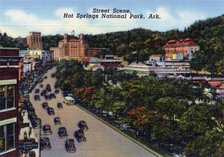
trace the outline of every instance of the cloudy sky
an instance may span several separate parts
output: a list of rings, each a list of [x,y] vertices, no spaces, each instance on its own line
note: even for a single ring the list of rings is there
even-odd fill
[[[24,37],[31,31],[38,31],[45,35],[52,34],[58,34],[71,33],[72,30],[75,30],[75,34],[81,33],[88,34],[97,34],[101,33],[128,30],[140,27],[150,29],[152,30],[165,31],[172,29],[178,29],[182,30],[196,21],[218,16],[224,14],[224,0],[111,0],[38,0],[0,0],[0,32],[7,32],[8,35],[15,37],[19,36]],[[100,13],[98,19],[88,19],[90,18],[80,19],[76,18],[77,13],[84,14],[93,14],[93,8],[104,9],[110,9],[111,14],[114,8],[125,10],[129,9],[134,15],[143,14],[146,19],[130,19],[128,13],[128,18],[124,19],[104,19],[100,18]],[[160,15],[161,19],[148,19],[149,14],[156,14]],[[73,18],[67,19],[63,18],[64,14],[65,13],[73,14]]]

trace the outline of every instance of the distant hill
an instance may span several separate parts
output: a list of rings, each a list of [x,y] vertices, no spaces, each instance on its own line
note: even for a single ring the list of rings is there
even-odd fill
[[[177,39],[189,37],[198,42],[201,48],[200,52],[196,53],[191,65],[193,69],[198,70],[207,70],[213,73],[218,72],[224,72],[224,59],[224,15],[216,17],[197,21],[183,31],[177,29],[171,30],[165,32],[153,31],[149,29],[138,28],[126,31],[123,31],[108,33],[93,35],[84,35],[85,40],[87,41],[91,47],[95,47],[106,48],[105,51],[108,54],[113,54],[122,57],[126,60],[130,62],[135,60],[140,61],[147,60],[149,55],[154,54],[164,53],[162,47],[168,40],[173,39]],[[18,47],[21,49],[26,49],[26,38],[16,38],[14,39],[5,33],[0,33],[0,46]],[[52,47],[58,46],[58,41],[63,39],[63,35],[56,34],[58,35],[51,35],[43,36],[44,48],[48,50],[51,46]]]
[[[94,47],[106,47],[110,49],[109,53],[115,54],[119,56],[123,56],[125,60],[131,61],[135,60],[142,61],[146,60],[150,54],[159,53],[164,53],[162,47],[168,40],[172,39],[176,39],[185,38],[189,37],[196,41],[200,46],[200,51],[197,53],[195,53],[195,58],[192,60],[191,67],[196,70],[205,70],[209,71],[213,73],[224,73],[224,15],[216,17],[197,21],[183,31],[176,30],[176,29],[164,32],[152,31],[148,29],[139,28],[127,31],[108,33],[104,34],[92,35],[86,35],[85,37],[88,42]],[[138,52],[134,54],[131,53],[134,51]]]
[[[224,73],[224,68],[223,70],[224,64],[224,15],[213,18],[210,18],[206,20],[201,20],[196,22],[186,29],[183,32],[184,35],[190,37],[199,43],[199,44],[201,48],[200,52],[196,53],[195,57],[192,61],[191,65],[193,69],[198,70],[205,70],[209,71],[213,73]]]

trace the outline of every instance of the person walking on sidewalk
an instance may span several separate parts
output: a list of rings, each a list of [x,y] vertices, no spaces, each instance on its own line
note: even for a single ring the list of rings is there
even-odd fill
[[[29,139],[32,133],[32,127],[29,127],[29,133],[28,131]]]

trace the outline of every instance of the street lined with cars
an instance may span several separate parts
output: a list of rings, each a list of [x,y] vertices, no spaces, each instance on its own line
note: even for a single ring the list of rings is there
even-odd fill
[[[83,157],[97,157],[101,156],[110,157],[154,157],[154,155],[149,152],[145,149],[140,146],[97,119],[88,113],[73,104],[72,105],[68,105],[64,103],[64,97],[68,95],[62,96],[62,91],[58,87],[56,83],[56,78],[51,76],[56,72],[56,67],[47,72],[44,76],[45,79],[40,83],[44,86],[41,89],[40,84],[37,85],[30,95],[30,100],[32,103],[36,113],[42,120],[42,126],[50,125],[52,133],[44,134],[43,128],[41,129],[42,143],[41,145],[44,145],[44,141],[47,141],[46,137],[49,138],[49,142],[45,142],[48,147],[52,149],[48,149],[42,146],[41,157],[48,157],[52,156],[57,157],[68,157],[72,156]],[[57,89],[58,91],[56,98],[46,99],[45,100],[45,96]],[[39,100],[35,100],[34,95],[38,95],[37,94],[41,95]],[[39,93],[35,93],[35,91],[38,87],[40,89]],[[74,153],[67,153],[69,152],[76,152]],[[74,95],[69,95],[71,97]]]

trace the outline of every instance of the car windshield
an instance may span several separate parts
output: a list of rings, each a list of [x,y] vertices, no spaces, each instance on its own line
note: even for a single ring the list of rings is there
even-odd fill
[[[51,126],[44,126],[44,130],[45,128],[46,130],[51,128],[49,127]]]
[[[66,132],[66,129],[64,128],[59,128],[59,132],[63,132],[62,133]]]

